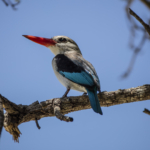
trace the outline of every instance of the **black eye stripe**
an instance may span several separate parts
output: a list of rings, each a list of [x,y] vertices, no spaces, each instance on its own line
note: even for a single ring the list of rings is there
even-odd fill
[[[64,38],[59,38],[59,42],[65,42],[68,41]]]

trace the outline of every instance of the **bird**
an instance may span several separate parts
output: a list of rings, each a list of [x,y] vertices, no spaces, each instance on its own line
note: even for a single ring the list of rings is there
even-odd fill
[[[76,42],[70,38],[66,36],[58,35],[60,36],[55,36],[51,38],[46,38],[29,35],[22,35],[26,38],[34,42],[42,45],[45,46],[51,50],[51,51],[55,56],[52,61],[52,65],[54,72],[60,83],[66,87],[66,91],[62,97],[62,98],[67,97],[68,92],[69,93],[70,89],[76,90],[82,92],[85,94],[89,93],[88,94],[91,106],[94,111],[94,112],[98,113],[102,115],[102,110],[100,106],[99,100],[97,95],[97,91],[101,92],[100,85],[100,81],[97,74],[95,69],[91,63],[84,59],[80,50]]]

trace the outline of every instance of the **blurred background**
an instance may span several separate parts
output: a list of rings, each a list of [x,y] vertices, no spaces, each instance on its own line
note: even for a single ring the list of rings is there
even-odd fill
[[[142,1],[124,1],[118,0],[112,1],[100,0],[88,0],[84,1],[78,0],[74,1],[66,0],[40,0],[32,1],[28,0],[14,1],[6,1],[2,0],[0,3],[0,77],[0,93],[14,103],[28,105],[37,100],[42,101],[53,98],[61,97],[64,93],[66,89],[59,82],[55,76],[52,67],[51,62],[54,56],[48,48],[32,42],[23,37],[24,34],[50,38],[57,35],[64,35],[73,39],[79,46],[82,52],[84,58],[91,62],[95,68],[100,79],[102,91],[114,91],[120,89],[124,89],[150,84],[150,40],[143,27],[140,23],[131,16],[127,14],[127,8],[129,7],[133,10],[148,24],[150,17],[150,7]],[[19,128],[22,134],[19,140],[19,144],[14,142],[11,135],[3,129],[0,141],[0,150],[11,150],[9,149],[21,150],[34,149],[39,150],[43,149],[68,150],[73,150],[82,149],[89,150],[93,149],[110,150],[130,150],[137,149],[135,150],[148,149],[150,146],[150,116],[141,112],[146,108],[150,109],[150,101],[139,102],[119,105],[108,107],[102,107],[104,116],[94,113],[92,109],[74,112],[66,115],[74,118],[74,123],[67,123],[59,120],[55,117],[49,117],[39,120],[40,130],[37,129],[34,121],[21,124]],[[77,96],[83,94],[72,90],[68,96]]]

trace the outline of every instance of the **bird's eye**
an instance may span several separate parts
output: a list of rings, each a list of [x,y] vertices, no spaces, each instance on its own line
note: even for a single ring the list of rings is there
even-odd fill
[[[64,38],[59,38],[59,42],[65,42],[68,41]]]

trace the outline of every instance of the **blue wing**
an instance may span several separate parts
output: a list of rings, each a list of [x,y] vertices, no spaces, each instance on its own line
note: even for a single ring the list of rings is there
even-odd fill
[[[73,72],[74,73],[67,72],[59,71],[59,73],[68,79],[78,84],[82,85],[86,87],[87,85],[87,87],[95,85],[94,84],[94,82],[92,78],[87,72],[83,71],[79,72],[81,73]]]
[[[74,82],[81,85],[89,88],[94,86],[95,84],[94,77],[93,73],[90,73],[89,69],[91,68],[87,67],[89,68],[84,68],[80,66],[77,65],[64,55],[62,54],[60,54],[55,57],[55,58],[57,66],[57,70],[61,75]]]
[[[94,82],[98,89],[99,92],[100,90],[100,82],[96,72],[95,69],[92,64],[83,58],[81,54],[74,52],[66,52],[64,55],[72,62],[79,67],[81,67],[85,72],[91,76]]]
[[[86,72],[92,76],[94,82],[98,88],[99,92],[100,90],[100,82],[96,72],[93,66],[92,67],[92,63],[91,65],[88,61],[84,60],[83,67],[84,67]],[[82,60],[81,57],[80,59]]]

